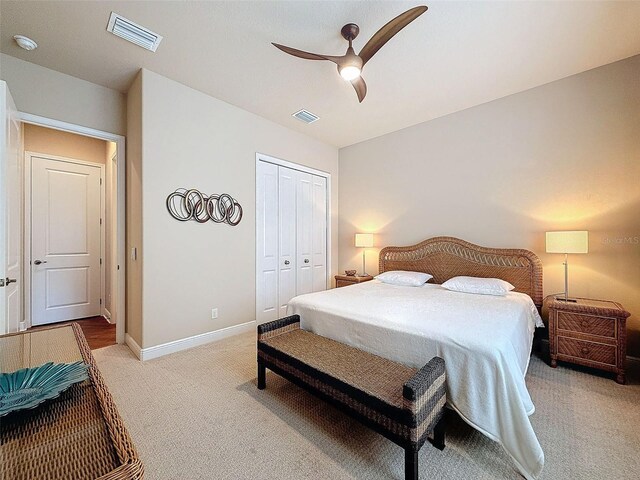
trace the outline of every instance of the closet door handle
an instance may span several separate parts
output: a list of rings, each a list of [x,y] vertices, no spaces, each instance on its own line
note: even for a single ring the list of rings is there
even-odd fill
[[[290,263],[290,261],[289,260],[285,260],[284,263],[285,265],[289,265]]]
[[[304,259],[304,263],[307,264],[309,263],[309,259]]]
[[[36,260],[33,262],[36,266],[37,265],[43,264],[48,262],[47,261]]]

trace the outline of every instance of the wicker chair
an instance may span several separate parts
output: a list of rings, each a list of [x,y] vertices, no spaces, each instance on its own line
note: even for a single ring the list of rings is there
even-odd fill
[[[446,401],[444,360],[436,356],[420,369],[412,368],[315,334],[300,329],[300,316],[294,315],[258,326],[258,389],[266,388],[266,367],[335,406],[405,449],[405,479],[418,480],[418,450],[432,434],[431,444],[442,450],[444,446],[444,406]]]

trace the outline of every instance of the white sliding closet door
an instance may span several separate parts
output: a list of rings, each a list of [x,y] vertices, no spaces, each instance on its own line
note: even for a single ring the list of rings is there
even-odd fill
[[[278,282],[279,262],[278,209],[279,201],[278,195],[279,189],[278,166],[264,162],[258,162],[256,184],[257,208],[256,212],[257,270],[256,295],[256,322],[261,323],[277,319],[279,314]]]
[[[287,304],[296,294],[297,289],[296,280],[297,251],[296,244],[297,240],[296,223],[296,191],[298,172],[289,168],[278,166],[279,176],[279,204],[278,208],[279,220],[279,318],[286,316]]]
[[[313,176],[312,201],[313,206],[312,237],[312,263],[313,267],[312,280],[312,287],[313,291],[321,291],[326,289],[327,281],[327,193],[326,178],[317,176]]]
[[[313,251],[313,176],[307,173],[297,172],[298,175],[296,192],[297,196],[296,208],[297,214],[297,240],[296,244],[297,248],[297,285],[296,292],[298,295],[313,292],[313,264],[311,263]]]
[[[256,268],[257,272],[256,291],[256,319],[259,324],[286,316],[288,302],[295,296],[316,291],[325,290],[327,285],[327,178],[268,162],[258,161],[256,173]]]

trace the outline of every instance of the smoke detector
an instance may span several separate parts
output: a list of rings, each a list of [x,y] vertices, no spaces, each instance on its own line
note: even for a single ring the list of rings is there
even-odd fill
[[[13,38],[20,47],[28,51],[30,51],[36,49],[38,45],[35,41],[28,37],[21,35],[15,35]]]
[[[107,26],[107,31],[112,33],[117,36],[148,50],[155,52],[160,43],[163,38],[162,36],[112,11]]]

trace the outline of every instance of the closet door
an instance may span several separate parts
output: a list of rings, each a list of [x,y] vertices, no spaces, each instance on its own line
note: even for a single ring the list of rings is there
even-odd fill
[[[326,178],[317,176],[313,176],[312,199],[313,210],[312,227],[312,287],[314,292],[325,290],[327,286],[327,193]]]
[[[297,266],[296,285],[297,283],[296,294],[298,295],[313,292],[313,265],[312,261],[313,253],[313,175],[302,172],[297,172],[296,195],[297,238],[296,245]]]
[[[327,285],[327,184],[326,178],[270,163],[260,161],[257,166],[256,189],[256,262],[257,266],[256,297],[256,319],[259,324],[286,316],[288,302],[295,296],[316,291],[325,290]]]
[[[278,217],[278,197],[279,185],[278,166],[264,162],[258,162],[256,176],[256,238],[257,246],[256,253],[257,271],[256,294],[256,322],[262,323],[279,318],[278,271],[279,262]]]
[[[288,303],[296,294],[296,267],[297,263],[296,246],[297,239],[296,230],[296,193],[297,171],[284,167],[278,167],[278,180],[279,192],[278,196],[279,240],[279,290],[278,294],[279,318],[286,316]]]

